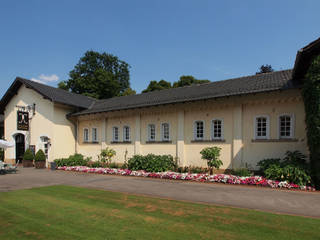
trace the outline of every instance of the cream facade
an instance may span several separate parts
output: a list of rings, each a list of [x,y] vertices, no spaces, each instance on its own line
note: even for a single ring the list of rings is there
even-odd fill
[[[298,51],[293,69],[249,76],[204,84],[115,98],[100,100],[90,98],[17,77],[0,102],[0,114],[4,114],[4,131],[5,139],[15,143],[15,147],[5,150],[5,161],[13,162],[22,157],[21,152],[28,148],[45,150],[48,163],[58,158],[66,157],[78,152],[97,161],[100,150],[110,147],[116,151],[115,162],[122,163],[136,154],[146,155],[150,153],[162,155],[172,155],[180,166],[206,166],[206,162],[201,159],[200,151],[206,147],[216,146],[221,148],[222,169],[245,167],[255,168],[258,161],[268,158],[282,158],[286,152],[298,150],[308,156],[304,105],[301,94],[304,77],[313,57],[320,54],[320,38]],[[18,130],[20,120],[29,124],[28,130]],[[19,110],[30,116],[26,120]]]
[[[303,103],[299,88],[282,92],[278,91],[244,96],[237,96],[212,100],[206,100],[180,104],[170,104],[154,107],[142,108],[131,110],[112,111],[112,112],[83,115],[73,119],[77,124],[78,131],[77,152],[87,156],[91,156],[95,161],[101,149],[109,146],[117,152],[114,162],[121,163],[135,154],[145,155],[150,153],[157,154],[169,154],[176,158],[180,166],[206,166],[206,162],[201,159],[200,151],[206,147],[217,146],[221,148],[221,158],[224,169],[249,166],[255,168],[258,161],[267,158],[283,157],[286,151],[298,150],[308,155],[307,143],[305,134],[304,109]],[[267,132],[265,137],[256,138],[257,124],[256,119],[261,116],[267,120],[265,129]],[[291,136],[281,136],[280,131],[281,127],[280,116],[291,116],[290,120],[286,126],[292,134]],[[214,137],[213,121],[220,120],[221,125],[220,130],[221,135],[218,139]],[[195,125],[200,120],[203,124],[203,139],[197,139]],[[163,124],[169,124],[169,139],[163,139]],[[97,128],[98,136],[98,141],[91,142],[93,128]],[[130,127],[130,141],[126,140],[124,134],[124,127]],[[150,125],[154,125],[154,139],[150,140]],[[89,139],[84,141],[84,130],[89,129]],[[118,140],[114,139],[114,128],[118,128]]]
[[[24,149],[28,149],[30,145],[35,146],[35,151],[41,149],[47,153],[49,163],[55,159],[68,156],[75,152],[75,125],[66,118],[66,114],[74,111],[72,108],[61,104],[57,104],[45,98],[34,90],[22,85],[15,96],[11,98],[4,111],[4,135],[6,140],[15,143],[17,134],[20,135],[24,145]],[[17,130],[17,112],[20,108],[32,106],[35,104],[35,111],[29,111],[29,131]],[[5,152],[5,162],[15,163],[16,159],[16,147],[8,148]]]

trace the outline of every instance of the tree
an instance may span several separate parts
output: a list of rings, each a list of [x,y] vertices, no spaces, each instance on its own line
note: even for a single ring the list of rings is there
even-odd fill
[[[62,81],[58,83],[58,88],[65,90],[67,90],[68,92],[69,89],[66,82],[64,81]]]
[[[180,77],[179,81],[173,83],[173,88],[188,86],[194,84],[199,84],[208,83],[211,81],[207,80],[199,80],[194,77],[190,75],[184,75]]]
[[[305,116],[307,135],[307,141],[309,149],[310,155],[310,167],[313,180],[317,189],[320,190],[320,147],[319,149],[320,141],[320,55],[314,58],[306,74],[305,79],[302,90],[302,94],[304,102],[305,110]]]
[[[130,87],[128,88],[123,92],[119,95],[122,96],[136,95],[136,91],[132,89]]]
[[[274,72],[274,70],[271,65],[265,64],[267,65],[261,65],[261,67],[260,67],[258,72],[256,72],[256,74],[260,74],[265,73]]]
[[[151,81],[146,89],[141,92],[144,93],[154,91],[167,89],[171,88],[171,83],[164,80],[160,80],[159,82],[155,81]]]
[[[66,90],[70,90],[71,92],[81,94],[99,99],[105,99],[120,95],[126,91],[130,87],[129,78],[129,65],[115,56],[104,52],[102,53],[91,51],[87,51],[74,68],[69,74],[69,80],[58,83],[58,87]]]

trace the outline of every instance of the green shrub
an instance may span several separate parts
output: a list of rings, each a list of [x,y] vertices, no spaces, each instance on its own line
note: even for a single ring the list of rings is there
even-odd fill
[[[300,185],[306,185],[311,183],[310,171],[308,166],[306,162],[306,157],[301,152],[297,151],[287,151],[283,160],[277,159],[267,159],[260,161],[257,165],[259,166],[262,173],[265,177],[269,179],[282,181],[286,181]]]
[[[88,162],[87,166],[93,168],[98,168],[105,167],[105,164],[101,163],[103,162],[97,161],[92,161]]]
[[[107,147],[106,149],[101,150],[101,152],[98,156],[99,161],[100,161],[107,164],[108,166],[111,162],[113,156],[114,157],[116,155],[116,151],[112,149]]]
[[[29,149],[27,149],[24,154],[23,156],[23,160],[28,160],[33,161],[34,160],[34,156],[31,150]]]
[[[109,165],[110,168],[120,168],[121,166],[121,164],[118,164],[114,162],[111,162]]]
[[[44,150],[39,149],[41,150],[38,150],[35,156],[35,161],[45,161],[46,159],[46,157],[43,151]]]
[[[83,158],[85,157],[81,154],[73,154],[75,155],[71,155],[67,158],[63,158],[54,160],[54,161],[57,165],[58,166],[88,166],[89,162],[92,159],[90,158]]]
[[[217,147],[206,147],[208,148],[204,148],[200,153],[202,155],[202,159],[206,160],[209,168],[214,168],[219,169],[221,165],[223,165],[222,161],[219,159],[220,155],[221,148]]]
[[[237,176],[251,176],[253,175],[252,171],[251,171],[247,168],[236,168],[238,169],[233,169],[231,170],[231,174]]]
[[[128,169],[135,170],[144,170],[150,172],[162,172],[170,170],[174,170],[176,168],[176,164],[171,155],[159,155],[149,154],[145,156],[139,155],[135,155],[131,158],[128,161]]]
[[[269,159],[265,159],[258,162],[257,165],[262,173],[266,170],[272,165],[276,165],[280,166],[280,163],[281,159],[279,158],[273,158]]]

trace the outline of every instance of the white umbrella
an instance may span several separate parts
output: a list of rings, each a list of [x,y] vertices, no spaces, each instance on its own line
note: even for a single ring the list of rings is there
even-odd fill
[[[4,148],[4,149],[12,147],[14,147],[15,144],[14,143],[3,140],[0,139],[0,148]]]

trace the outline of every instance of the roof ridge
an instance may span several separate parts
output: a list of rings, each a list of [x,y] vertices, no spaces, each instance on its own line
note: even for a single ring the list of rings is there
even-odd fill
[[[292,71],[292,69],[284,69],[286,70],[281,70],[265,73],[250,75],[246,75],[244,76],[227,79],[215,81],[211,81],[207,83],[197,84],[191,84],[191,85],[174,88],[165,89],[152,91],[148,92],[142,92],[138,94],[125,96],[116,96],[111,98],[103,99],[99,99],[98,103],[99,102],[103,102],[107,100],[125,97],[136,96],[147,94],[151,94],[157,92],[157,93],[160,92],[171,91],[177,89],[181,89],[186,88],[195,87],[213,84],[213,83],[217,83],[235,80],[239,80],[245,78],[259,76],[263,76],[271,74],[276,74],[276,73]]]
[[[59,88],[60,87],[55,87],[42,83],[21,77],[17,76],[16,79],[21,80],[22,80],[28,83],[29,82],[30,82],[43,86],[50,88],[55,90],[62,91],[69,94],[76,95],[83,97],[88,98],[92,100],[97,100],[97,99],[92,97],[76,93],[71,92],[67,90]]]

